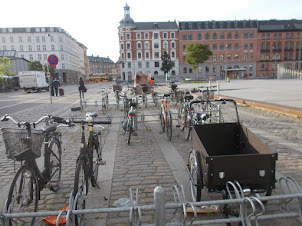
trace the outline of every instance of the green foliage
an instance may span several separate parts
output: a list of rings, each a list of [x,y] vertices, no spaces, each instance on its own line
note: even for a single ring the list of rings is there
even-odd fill
[[[13,73],[11,69],[11,62],[9,58],[5,57],[0,57],[0,75],[13,75]]]
[[[40,61],[31,61],[29,64],[28,69],[31,71],[43,71],[43,67]]]
[[[44,65],[45,74],[49,71],[52,77],[55,77],[55,67],[53,66],[51,66],[47,64]]]
[[[186,64],[188,64],[192,66],[193,70],[196,70],[197,68],[197,81],[198,79],[198,66],[208,60],[211,55],[213,54],[211,50],[210,51],[208,47],[206,44],[196,43],[191,43],[186,46],[187,57],[186,55]]]
[[[174,64],[175,63],[171,61],[170,56],[166,51],[165,49],[164,52],[162,56],[161,55],[162,65],[161,69],[165,74],[167,73],[173,68]]]

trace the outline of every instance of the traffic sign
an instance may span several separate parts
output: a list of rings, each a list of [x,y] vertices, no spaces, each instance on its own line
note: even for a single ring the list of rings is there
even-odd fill
[[[57,56],[53,54],[48,57],[48,62],[50,66],[56,66],[57,65],[59,60]]]

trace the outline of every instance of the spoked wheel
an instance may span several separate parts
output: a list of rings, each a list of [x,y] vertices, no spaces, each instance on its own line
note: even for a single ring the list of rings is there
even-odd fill
[[[162,111],[162,107],[161,109],[160,118],[160,124],[162,132],[166,131],[165,130],[165,121],[164,116]]]
[[[194,202],[202,201],[201,200],[201,192],[203,188],[203,181],[201,165],[200,153],[193,150],[189,155],[188,166],[190,174],[190,183],[191,195]]]
[[[96,133],[94,136],[94,140],[93,151],[92,149],[93,153],[92,152],[93,156],[93,174],[95,182],[97,182],[98,178],[99,165],[102,160],[102,147],[100,142],[99,137]]]
[[[38,208],[39,192],[38,185],[38,181],[34,170],[26,166],[22,166],[17,172],[12,182],[9,192],[7,200],[7,208],[6,206],[7,213],[17,213],[32,212],[36,212]],[[35,217],[29,218],[12,218],[8,220],[8,225],[12,226],[13,225],[34,225]]]
[[[73,208],[74,209],[78,210],[85,209],[85,199],[88,192],[88,181],[86,171],[86,165],[84,161],[84,159],[79,159],[76,166],[73,195],[75,199],[75,200]],[[75,225],[83,225],[84,223],[84,214],[77,214],[79,215],[75,215]]]
[[[167,118],[166,123],[166,133],[169,141],[171,141],[172,137],[172,116],[170,111],[167,111],[166,114]]]
[[[128,123],[128,139],[127,142],[129,146],[130,143],[131,135],[133,131],[133,119],[131,118]]]
[[[59,140],[58,139],[54,139],[50,142],[49,146],[50,154],[49,170],[50,168],[50,182],[49,180],[50,189],[53,191],[57,191],[59,187],[61,176],[61,170],[62,166],[61,157],[62,152],[61,148],[61,144]]]
[[[190,137],[191,129],[191,118],[190,113],[189,111],[185,111],[184,118],[184,131],[185,139],[188,141]]]

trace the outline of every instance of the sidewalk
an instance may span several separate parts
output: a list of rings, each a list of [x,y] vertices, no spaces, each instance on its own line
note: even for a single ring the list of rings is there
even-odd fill
[[[215,93],[216,97],[221,97],[234,99],[238,104],[242,104],[274,111],[292,115],[299,117],[302,117],[302,97],[301,93],[302,87],[302,80],[232,80],[229,82],[223,81],[219,81],[219,94]],[[208,83],[203,83],[198,84],[194,83],[188,83],[186,84],[178,84],[179,88],[189,89],[190,88],[202,86],[207,87]],[[216,86],[218,84],[216,82],[212,82],[212,86]]]

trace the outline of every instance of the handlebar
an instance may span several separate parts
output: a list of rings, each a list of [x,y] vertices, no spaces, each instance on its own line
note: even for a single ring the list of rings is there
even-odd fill
[[[50,117],[49,115],[43,116],[35,122],[25,122],[19,121],[11,116],[7,114],[5,115],[1,118],[1,121],[7,121],[11,120],[14,124],[16,124],[20,127],[22,125],[31,125],[35,127],[35,125],[36,125],[47,119],[50,119],[51,115]]]

